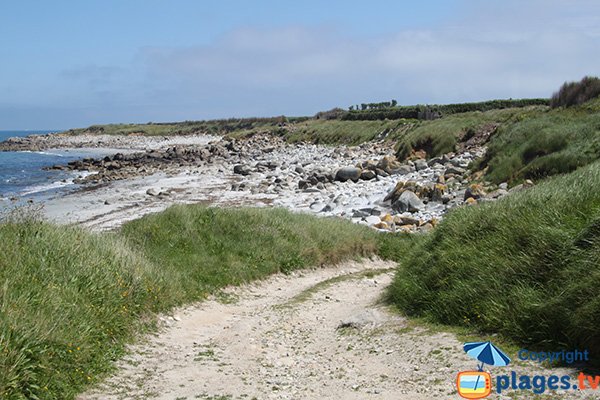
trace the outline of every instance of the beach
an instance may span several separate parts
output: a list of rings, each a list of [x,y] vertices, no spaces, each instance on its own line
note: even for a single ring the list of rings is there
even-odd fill
[[[462,152],[449,154],[426,161],[421,159],[399,162],[394,155],[394,141],[371,141],[358,146],[329,146],[304,143],[288,143],[275,136],[261,134],[243,140],[207,135],[151,137],[147,136],[77,135],[50,134],[8,140],[0,145],[3,150],[40,151],[89,149],[106,154],[101,157],[90,157],[49,168],[72,173],[78,189],[35,202],[42,206],[43,213],[49,220],[60,223],[77,223],[95,230],[109,230],[149,213],[161,211],[173,204],[199,203],[216,206],[283,207],[294,211],[313,213],[326,217],[341,217],[385,231],[406,231],[429,230],[440,220],[448,209],[462,205],[469,196],[486,202],[506,193],[496,191],[486,196],[468,188],[467,165],[485,151],[482,146],[465,147]]]

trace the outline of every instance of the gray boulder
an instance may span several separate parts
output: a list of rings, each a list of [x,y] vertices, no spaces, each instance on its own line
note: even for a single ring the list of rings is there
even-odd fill
[[[362,170],[358,168],[354,167],[344,167],[337,171],[336,174],[335,179],[336,181],[345,182],[349,180],[351,180],[355,182],[358,181],[361,175]]]
[[[235,165],[234,168],[234,173],[236,174],[245,175],[249,175],[251,172],[250,168],[248,166],[244,165]]]
[[[360,176],[360,179],[363,180],[371,180],[376,178],[376,174],[374,171],[370,170],[363,170]]]
[[[417,212],[424,207],[423,203],[415,193],[409,190],[405,190],[400,196],[392,205],[393,209],[399,212]]]
[[[415,169],[418,171],[424,170],[424,169],[428,168],[428,165],[426,160],[421,159],[419,160],[414,161]]]

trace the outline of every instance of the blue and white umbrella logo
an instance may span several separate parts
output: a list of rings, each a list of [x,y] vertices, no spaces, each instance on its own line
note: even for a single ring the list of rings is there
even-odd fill
[[[481,362],[481,365],[478,366],[480,372],[483,370],[483,365],[486,364],[493,366],[507,366],[511,361],[509,357],[489,341],[485,342],[470,342],[464,344],[464,351],[471,357]]]

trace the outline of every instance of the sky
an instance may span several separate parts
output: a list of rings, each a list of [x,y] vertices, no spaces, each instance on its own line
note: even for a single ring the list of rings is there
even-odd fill
[[[549,97],[563,82],[578,80],[587,75],[600,75],[600,0],[487,0],[353,1],[224,0],[217,2],[202,0],[0,0],[0,129],[65,129],[103,123],[157,122],[255,116],[312,115],[322,110],[362,103],[397,100],[399,104],[450,103],[506,98]]]

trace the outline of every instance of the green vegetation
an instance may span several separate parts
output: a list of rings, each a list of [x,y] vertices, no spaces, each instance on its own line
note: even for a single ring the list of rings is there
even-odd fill
[[[584,77],[580,82],[574,82],[564,83],[562,87],[553,96],[550,104],[552,108],[561,107],[570,107],[576,105],[580,105],[588,101],[600,96],[600,79],[596,77]]]
[[[532,115],[536,115],[544,111],[548,107],[528,107],[526,108],[516,108],[478,112],[472,112],[457,114],[442,118],[429,121],[420,121],[410,128],[405,135],[399,137],[397,155],[401,160],[407,157],[414,151],[423,150],[427,153],[427,157],[434,157],[455,150],[458,143],[467,139],[489,126],[498,126],[527,118]]]
[[[587,348],[596,356],[600,355],[600,295],[597,284],[600,276],[600,161],[564,176],[550,178],[533,188],[517,193],[493,203],[485,203],[475,207],[459,208],[448,214],[436,230],[414,246],[410,254],[401,260],[403,265],[389,291],[390,300],[409,315],[425,317],[431,321],[473,327],[486,332],[496,332],[530,346],[536,346],[542,349]]]
[[[0,223],[0,389],[1,399],[69,399],[111,368],[111,363],[121,355],[125,344],[136,333],[153,325],[151,315],[191,301],[198,300],[224,286],[262,278],[274,272],[284,272],[371,254],[377,250],[379,236],[367,228],[337,219],[319,219],[275,209],[246,209],[224,210],[193,206],[176,206],[164,212],[129,223],[119,232],[97,236],[79,228],[51,225],[30,217],[16,221],[10,218]]]
[[[494,100],[482,102],[434,105],[392,106],[392,102],[362,104],[360,109],[353,107],[341,118],[345,120],[372,120],[395,119],[410,119],[429,120],[460,113],[475,112],[481,112],[511,108],[519,108],[533,106],[548,106],[551,102],[547,99],[525,99],[511,100]]]
[[[292,123],[304,121],[309,118],[303,117],[282,117],[262,118],[224,119],[220,120],[198,121],[191,121],[168,123],[126,124],[118,124],[96,125],[85,128],[72,129],[64,132],[69,135],[90,134],[125,135],[158,136],[202,134],[209,134],[220,135],[252,130],[257,129],[264,129],[271,130],[276,128],[285,123]]]
[[[190,206],[174,206],[162,213],[150,215],[126,224],[122,230],[122,236],[145,254],[150,261],[168,270],[170,279],[180,290],[175,297],[179,302],[187,302],[201,297],[227,285],[237,285],[278,272],[290,272],[297,269],[324,264],[336,263],[346,258],[373,254],[377,248],[376,236],[368,229],[337,219],[319,219],[291,213],[282,209],[219,209]]]
[[[293,130],[289,130],[285,132],[284,136],[287,141],[292,142],[305,141],[320,144],[338,144],[357,145],[362,143],[380,138],[386,138],[390,140],[397,138],[401,136],[412,127],[414,121],[406,120],[380,121],[351,121],[329,120],[311,120],[296,124]]]
[[[562,108],[522,115],[502,125],[490,142],[486,159],[480,163],[479,168],[488,167],[487,177],[490,181],[498,183],[505,181],[514,182],[529,178],[538,179],[548,176],[572,171],[577,168],[595,161],[600,157],[600,99],[579,106],[566,109]]]

